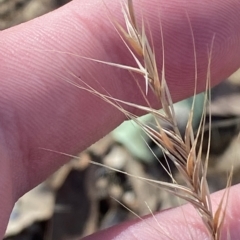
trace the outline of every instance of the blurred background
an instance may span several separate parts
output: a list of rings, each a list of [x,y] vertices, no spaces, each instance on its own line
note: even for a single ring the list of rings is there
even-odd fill
[[[47,180],[21,198],[16,204],[11,215],[5,237],[9,240],[59,240],[76,239],[90,234],[97,231],[136,217],[131,211],[141,216],[150,213],[149,207],[153,213],[158,210],[179,205],[181,201],[174,198],[169,194],[146,183],[118,172],[109,171],[105,168],[91,164],[90,161],[101,163],[137,176],[165,181],[170,181],[169,177],[160,165],[158,161],[167,166],[166,162],[160,149],[135,125],[131,122],[125,122],[114,131],[92,146],[60,169]],[[208,178],[211,192],[225,188],[230,166],[234,165],[234,173],[233,184],[240,182],[240,150],[239,146],[240,112],[240,72],[237,72],[212,90],[212,100],[210,105],[212,113],[212,124],[211,133],[212,137]],[[0,0],[0,31],[29,20],[53,10],[65,4],[70,0]],[[186,124],[192,101],[191,97],[174,105],[179,127],[182,134],[184,134]],[[204,95],[200,93],[196,98],[193,126],[196,130],[202,113]],[[203,153],[203,157],[206,152],[208,141],[208,125],[206,123]],[[141,119],[147,124],[152,124],[153,120],[150,116],[145,116]],[[174,176],[180,183],[182,180],[169,161]]]

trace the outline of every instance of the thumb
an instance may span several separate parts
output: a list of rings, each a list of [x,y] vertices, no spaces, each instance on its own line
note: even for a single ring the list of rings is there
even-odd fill
[[[192,206],[188,204],[183,206],[163,211],[152,216],[147,216],[143,219],[124,223],[99,232],[84,238],[86,240],[104,239],[107,240],[115,239],[122,240],[129,240],[133,239],[144,240],[148,239],[157,240],[159,239],[164,240],[195,240],[210,239],[209,234],[200,217]],[[228,239],[235,240],[239,239],[240,230],[238,224],[240,217],[239,204],[240,198],[239,189],[239,185],[231,187],[226,205],[226,210],[223,227],[221,229],[221,239]],[[223,196],[225,190],[212,194],[211,198],[214,212],[216,210]]]

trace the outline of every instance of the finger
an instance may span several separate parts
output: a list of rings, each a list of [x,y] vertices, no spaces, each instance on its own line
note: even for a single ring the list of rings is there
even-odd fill
[[[115,1],[104,2],[93,0],[87,3],[83,1],[74,1],[61,9],[30,22],[5,31],[1,33],[1,89],[3,98],[1,104],[7,106],[12,115],[10,120],[6,113],[2,115],[5,122],[20,119],[9,134],[15,135],[15,144],[21,141],[23,154],[22,164],[28,168],[28,174],[24,178],[24,182],[20,184],[26,190],[27,185],[34,185],[48,175],[58,166],[64,162],[65,158],[57,159],[50,154],[38,149],[40,147],[71,153],[84,149],[116,126],[124,118],[118,111],[102,101],[97,100],[90,94],[73,87],[61,80],[60,76],[66,76],[71,79],[67,72],[75,74],[98,90],[101,90],[96,80],[111,94],[116,97],[134,101],[140,98],[134,82],[129,77],[128,73],[74,57],[68,54],[62,54],[47,50],[54,50],[114,62],[133,64],[132,58],[111,25],[107,16],[106,5],[116,19],[122,22],[122,15],[119,2]],[[199,89],[204,89],[209,47],[215,33],[215,39],[212,56],[212,82],[216,83],[228,75],[238,67],[240,55],[238,11],[240,7],[239,1],[212,1],[208,3],[193,0],[185,4],[173,1],[142,1],[141,5],[135,7],[138,14],[144,9],[143,14],[151,28],[157,56],[161,51],[160,42],[158,10],[160,9],[160,17],[163,28],[165,47],[166,73],[168,81],[174,100],[178,100],[188,96],[193,93],[194,83],[193,79],[195,73],[191,33],[186,15],[186,11],[190,18],[195,38],[198,67],[198,75]],[[47,51],[36,51],[38,49]],[[22,173],[18,171],[17,176]]]
[[[140,240],[151,239],[155,239],[168,240],[172,239],[187,240],[196,240],[209,239],[209,235],[203,223],[193,207],[188,204],[184,206],[164,211],[155,215],[154,217],[150,216],[147,217],[142,220],[137,220],[119,225],[102,231],[85,238],[85,240],[102,239],[110,240],[111,239],[125,240],[136,239]],[[238,224],[240,217],[240,212],[238,206],[240,199],[239,189],[240,185],[238,185],[231,188],[229,198],[227,202],[227,210],[222,231],[221,239],[227,239],[229,233],[232,240],[236,240],[239,239],[240,230],[239,229]],[[221,191],[212,195],[213,209],[216,209],[223,195],[223,191]]]

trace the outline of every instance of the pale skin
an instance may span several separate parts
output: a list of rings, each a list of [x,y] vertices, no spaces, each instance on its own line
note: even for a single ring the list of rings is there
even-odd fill
[[[64,76],[74,80],[68,73],[73,73],[100,91],[100,88],[95,79],[114,97],[143,104],[142,96],[136,89],[135,83],[126,71],[120,72],[115,68],[111,68],[67,54],[56,53],[56,51],[76,54],[102,60],[134,65],[133,60],[109,21],[108,14],[102,0],[75,0],[64,7],[44,16],[0,33],[0,94],[0,122],[1,126],[0,139],[0,194],[1,198],[0,213],[0,238],[4,235],[5,230],[10,213],[15,202],[18,198],[45,179],[70,158],[39,149],[46,148],[71,154],[75,154],[84,149],[108,133],[124,120],[124,115],[114,108],[88,93],[73,86],[63,80],[60,76]],[[186,11],[191,20],[195,38],[198,67],[198,91],[204,90],[208,60],[207,53],[215,33],[211,71],[211,84],[215,85],[240,67],[240,23],[239,19],[240,5],[239,0],[225,0],[200,1],[196,0],[182,1],[153,0],[153,1],[142,0],[140,5],[135,7],[138,14],[144,9],[143,14],[147,19],[153,33],[156,53],[162,56],[159,29],[159,23],[154,16],[160,16],[157,12],[160,8],[163,27],[165,46],[166,76],[174,102],[192,95],[194,87],[194,66],[192,40],[186,15]],[[151,215],[146,222],[130,222],[98,233],[88,239],[142,239],[176,239],[176,235],[184,239],[204,239],[206,232],[199,219],[190,206],[164,211],[156,216],[162,228],[158,227],[157,223]],[[239,205],[240,201],[239,185],[231,189],[228,205],[227,224],[223,231],[230,230],[232,239],[238,239],[240,232],[239,227],[235,227],[240,219]],[[106,5],[120,23],[123,22],[119,1],[105,0]],[[219,201],[222,193],[213,195],[214,203]],[[184,214],[194,227],[190,231]],[[162,61],[160,56],[158,60],[160,70]],[[133,109],[128,107],[128,111],[137,112]],[[149,95],[154,105],[153,96]]]

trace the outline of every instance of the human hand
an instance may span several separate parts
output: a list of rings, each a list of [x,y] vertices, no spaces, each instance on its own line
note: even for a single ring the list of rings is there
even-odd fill
[[[1,154],[0,167],[0,194],[1,198],[0,217],[0,233],[2,237],[13,205],[20,196],[38,184],[69,159],[65,157],[41,150],[40,147],[73,154],[84,149],[113,129],[124,120],[124,116],[114,108],[85,91],[80,90],[61,79],[62,75],[74,81],[74,76],[67,73],[68,71],[80,77],[97,90],[101,90],[95,79],[114,97],[134,102],[143,103],[142,95],[136,89],[135,83],[127,72],[112,68],[76,57],[68,53],[107,61],[134,65],[133,60],[126,48],[114,30],[107,16],[106,5],[118,21],[122,23],[122,15],[119,2],[115,1],[105,1],[105,6],[101,0],[80,1],[75,0],[62,8],[35,20],[4,31],[0,33],[0,74],[1,78],[0,87],[1,94],[0,105],[1,122],[0,147]],[[154,44],[157,57],[161,55],[161,37],[159,33],[159,23],[156,19],[158,9],[162,9],[161,18],[164,33],[166,77],[174,102],[193,95],[195,70],[191,35],[185,12],[189,15],[194,33],[198,66],[198,91],[203,90],[205,86],[208,57],[208,51],[215,33],[215,39],[213,49],[211,71],[211,81],[213,85],[226,78],[239,67],[240,59],[240,23],[238,19],[240,4],[238,0],[222,1],[224,0],[202,1],[192,0],[185,4],[178,1],[155,0],[150,3],[142,0],[140,6],[136,6],[136,11],[144,10],[144,16],[148,19],[154,38]],[[160,238],[160,233],[142,227],[142,223],[126,223],[94,236],[93,239],[111,239],[118,236],[123,239],[131,238],[148,239]],[[158,216],[165,229],[175,223],[175,227],[170,233],[173,239],[181,233],[188,234],[180,223],[187,223],[180,209],[166,211]],[[234,227],[240,217],[240,213],[235,207],[239,201],[238,186],[232,189],[228,206],[231,236],[239,236]],[[192,236],[186,235],[183,239],[203,239],[204,230],[199,222],[199,227],[193,228]],[[191,217],[191,208],[185,206],[184,213],[190,212]],[[159,57],[159,69],[161,69],[161,61]],[[151,226],[155,219],[151,218],[150,222]],[[215,194],[216,202],[220,195]],[[191,221],[197,218],[194,214]]]

